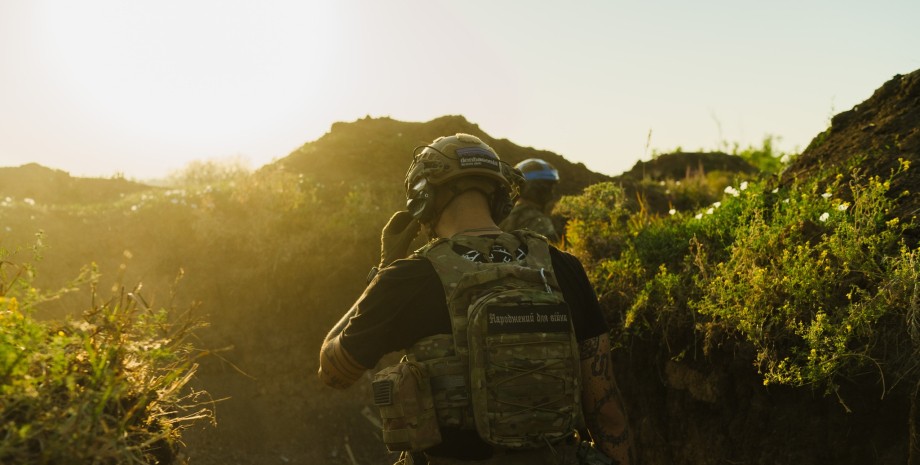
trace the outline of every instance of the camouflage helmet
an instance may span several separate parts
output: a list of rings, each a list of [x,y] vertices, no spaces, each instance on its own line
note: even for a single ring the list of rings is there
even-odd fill
[[[523,180],[515,170],[500,160],[496,152],[476,136],[461,133],[451,136],[439,137],[429,145],[417,147],[415,155],[406,175],[405,182],[408,210],[423,223],[436,219],[441,210],[457,194],[465,190],[474,188],[484,192],[491,200],[493,217],[499,217],[498,221],[508,215],[513,199],[517,194],[518,186]]]

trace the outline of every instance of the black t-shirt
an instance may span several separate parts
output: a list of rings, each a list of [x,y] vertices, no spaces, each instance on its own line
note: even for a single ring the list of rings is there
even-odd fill
[[[395,262],[380,271],[354,305],[356,312],[342,332],[340,341],[344,349],[364,367],[374,367],[383,356],[389,353],[407,349],[423,338],[437,334],[452,334],[444,288],[431,262],[424,257],[412,257]],[[550,246],[552,266],[564,297],[571,310],[573,325],[578,342],[604,334],[609,330],[592,287],[580,262],[572,255]],[[475,431],[446,431],[442,428],[443,443],[427,451],[435,455],[442,455],[473,460],[491,456],[491,448],[479,439]]]

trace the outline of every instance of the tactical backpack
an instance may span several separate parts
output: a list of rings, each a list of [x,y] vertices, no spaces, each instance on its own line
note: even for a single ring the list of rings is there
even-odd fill
[[[438,425],[475,430],[483,440],[492,445],[513,449],[532,449],[555,443],[567,437],[582,424],[581,393],[578,350],[569,309],[564,300],[552,268],[548,245],[540,235],[523,231],[492,237],[457,236],[432,242],[416,252],[431,261],[443,284],[451,320],[452,334],[423,338],[407,351],[426,368]],[[494,249],[509,252],[502,261],[490,262]],[[483,262],[472,261],[463,255],[483,257]],[[432,437],[429,432],[419,437]]]

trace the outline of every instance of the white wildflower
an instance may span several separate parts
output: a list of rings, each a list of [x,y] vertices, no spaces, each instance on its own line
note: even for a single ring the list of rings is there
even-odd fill
[[[744,181],[740,184],[739,189],[742,191],[746,190],[748,187],[748,182],[746,181]]]
[[[721,202],[720,201],[716,201],[715,203],[714,201],[713,207],[715,208],[719,208],[721,206]]]
[[[849,206],[849,203],[845,202],[844,202],[837,206],[837,210],[842,212],[847,210]]]
[[[731,195],[736,197],[739,196],[740,192],[732,186],[729,186],[725,188],[724,192]]]
[[[824,199],[829,199],[832,195],[833,194],[829,193],[826,192],[821,195]]]
[[[694,218],[698,220],[702,218],[703,215],[701,213],[696,215],[695,216]]]
[[[673,209],[673,208],[669,210],[669,215],[673,215],[677,213],[676,209]]]
[[[136,211],[138,210],[138,206],[136,205],[132,205],[130,209],[132,211]]]
[[[775,188],[770,192],[774,194],[778,193],[779,189],[780,188]]]
[[[710,215],[714,213],[714,208],[709,208],[706,212],[706,214],[710,214]]]
[[[829,217],[829,213],[825,212],[819,218],[820,221],[823,222],[827,221],[827,220]]]
[[[34,199],[30,198],[25,198],[24,197],[23,202],[31,206],[34,206],[35,204],[36,203]]]
[[[780,158],[780,162],[784,164],[788,163],[790,160],[790,156],[787,154],[785,154]]]

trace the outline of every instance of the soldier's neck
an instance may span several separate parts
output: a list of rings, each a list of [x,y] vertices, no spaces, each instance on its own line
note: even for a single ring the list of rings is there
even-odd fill
[[[464,192],[451,201],[441,214],[437,222],[433,227],[438,237],[448,238],[458,234],[473,235],[480,235],[495,234],[501,231],[492,218],[485,196],[477,195],[466,196]]]

